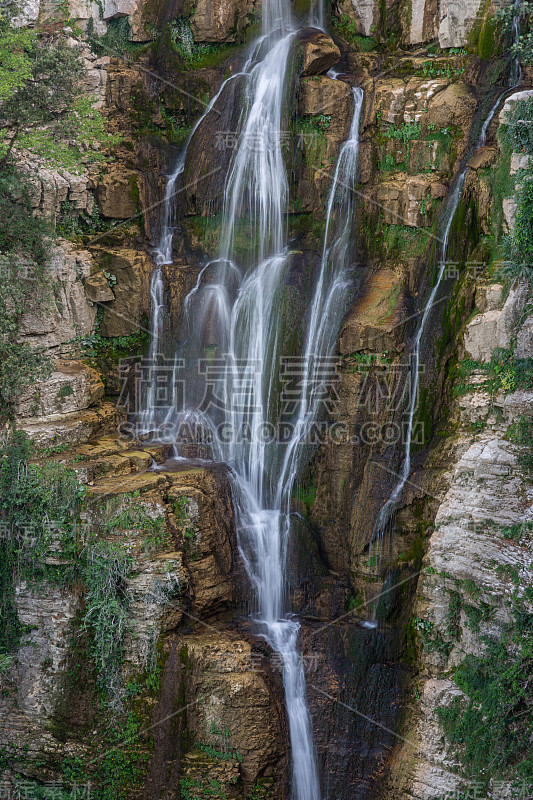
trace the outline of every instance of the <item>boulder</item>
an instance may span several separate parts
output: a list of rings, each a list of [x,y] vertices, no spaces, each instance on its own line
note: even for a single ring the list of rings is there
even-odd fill
[[[95,193],[99,211],[103,216],[116,219],[128,219],[139,215],[139,183],[140,177],[138,173],[124,168],[119,165],[112,165],[108,171],[102,175],[96,187]]]
[[[345,122],[348,115],[350,101],[352,92],[350,86],[344,82],[323,76],[304,79],[301,83],[299,103],[299,112],[301,116],[310,115],[336,115],[341,112]]]
[[[319,30],[311,28],[312,29],[304,29],[300,32],[298,37],[302,45],[303,51],[303,68],[302,75],[305,76],[317,75],[326,72],[337,63],[340,58],[340,51],[330,36]]]

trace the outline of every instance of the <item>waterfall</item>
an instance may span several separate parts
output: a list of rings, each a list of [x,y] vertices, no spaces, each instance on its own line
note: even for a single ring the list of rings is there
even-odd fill
[[[309,429],[320,410],[320,400],[330,381],[321,374],[322,359],[331,357],[346,301],[353,226],[353,191],[358,162],[359,120],[363,97],[361,89],[353,90],[355,110],[348,138],[341,148],[328,199],[325,238],[305,325],[300,362],[302,375],[288,443],[264,435],[265,428],[279,422],[279,372],[282,353],[282,296],[291,259],[287,246],[288,182],[283,157],[282,144],[289,65],[295,34],[287,0],[267,0],[263,4],[263,32],[244,69],[245,83],[239,138],[226,181],[218,255],[204,265],[184,304],[183,325],[174,366],[185,363],[187,372],[187,399],[180,409],[177,394],[165,411],[165,425],[176,434],[182,425],[210,443],[212,458],[230,464],[239,549],[255,592],[257,629],[281,657],[292,757],[292,795],[295,800],[320,800],[320,790],[306,690],[305,675],[297,645],[300,622],[288,612],[286,557],[290,526],[290,500]],[[164,212],[159,252],[164,260],[171,258],[171,212]],[[149,389],[141,422],[147,427],[161,422],[161,413],[153,407],[154,394]],[[209,381],[215,401],[205,407],[199,365]],[[155,290],[152,296],[152,347],[158,343]],[[170,208],[175,179],[172,175],[167,185],[165,208]],[[175,171],[184,170],[182,160]],[[247,436],[236,436],[245,429]]]
[[[410,384],[410,400],[407,415],[404,456],[398,479],[389,497],[379,512],[372,534],[369,552],[370,558],[375,553],[380,563],[384,532],[391,517],[397,508],[397,504],[409,476],[411,465],[411,442],[419,383],[420,355],[421,345],[427,324],[445,273],[451,226],[462,196],[468,165],[461,170],[451,193],[445,201],[442,217],[437,279],[428,297],[415,338],[410,364],[409,380]],[[486,144],[486,137],[489,126],[506,93],[504,91],[493,103],[482,125],[478,139],[470,155],[471,156]],[[507,90],[513,89],[521,84],[521,68],[518,58],[512,58]],[[518,42],[520,31],[519,20],[520,0],[515,0],[512,24],[512,34],[514,42]]]

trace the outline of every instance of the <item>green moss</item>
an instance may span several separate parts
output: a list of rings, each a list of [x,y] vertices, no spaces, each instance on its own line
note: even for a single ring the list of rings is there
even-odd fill
[[[421,567],[424,554],[424,541],[422,537],[417,537],[412,543],[407,551],[399,555],[398,558],[401,563],[412,563],[414,569],[418,571]]]
[[[428,244],[432,236],[430,229],[424,228],[415,228],[410,226],[393,224],[392,225],[382,224],[381,229],[381,240],[385,248],[386,256],[390,258],[408,258],[422,255],[426,252]],[[374,228],[373,234],[370,232],[374,240],[376,239],[376,232]]]

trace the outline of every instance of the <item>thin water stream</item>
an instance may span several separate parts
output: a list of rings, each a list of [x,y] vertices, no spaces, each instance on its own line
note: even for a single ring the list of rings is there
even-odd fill
[[[440,231],[437,279],[427,299],[414,341],[409,372],[410,389],[404,445],[404,457],[397,481],[389,497],[380,510],[374,528],[369,550],[370,558],[374,557],[379,565],[381,557],[384,533],[392,516],[397,509],[397,505],[410,474],[413,424],[417,406],[420,372],[420,355],[427,325],[446,271],[451,227],[462,196],[468,166],[466,164],[457,178],[451,194],[446,198],[442,214]],[[503,92],[493,103],[484,121],[476,144],[471,152],[471,156],[486,144],[486,138],[489,126],[506,92]],[[521,70],[519,60],[514,58],[511,64],[508,83],[508,91],[517,88],[521,81]],[[519,0],[515,0],[512,28],[513,41],[517,42],[520,34],[519,19]]]

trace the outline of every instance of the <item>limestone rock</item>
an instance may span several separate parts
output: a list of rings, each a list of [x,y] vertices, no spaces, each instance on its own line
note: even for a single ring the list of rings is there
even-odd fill
[[[499,113],[499,120],[500,124],[507,124],[508,120],[508,114],[516,102],[523,100],[527,100],[533,96],[533,90],[529,89],[516,92],[507,97]]]
[[[15,588],[15,601],[20,621],[27,629],[16,655],[12,675],[16,689],[16,701],[21,714],[38,727],[40,721],[52,713],[57,702],[62,688],[61,677],[67,666],[73,619],[79,606],[79,599],[73,594],[65,594],[60,587],[48,585],[36,587],[23,582]],[[1,698],[0,707],[4,706],[2,716],[8,711],[11,699]]]
[[[509,198],[503,198],[502,202],[502,206],[504,218],[506,229],[506,233],[512,232],[514,225],[518,206],[513,196]]]
[[[50,268],[50,279],[55,285],[55,294],[47,301],[45,310],[36,315],[30,310],[21,318],[20,331],[22,338],[32,347],[40,347],[46,349],[55,349],[72,340],[78,335],[83,336],[92,332],[96,316],[97,308],[88,304],[83,283],[83,279],[89,276],[94,267],[90,254],[86,251],[77,250],[72,243],[58,239],[52,251]]]
[[[386,224],[401,224],[418,228],[431,226],[433,219],[433,211],[432,200],[441,199],[446,195],[446,186],[431,176],[420,175],[416,176],[409,176],[404,179],[394,179],[379,184],[376,191],[376,199],[384,214],[384,220]]]
[[[300,90],[299,112],[301,116],[310,115],[323,115],[331,117],[325,133],[326,141],[326,151],[324,155],[324,161],[327,166],[336,158],[341,144],[346,139],[353,112],[353,98],[351,88],[347,83],[324,76],[314,76],[302,80]],[[320,182],[328,184],[327,171],[321,170],[317,177]],[[322,165],[312,165],[318,168]]]
[[[511,157],[510,170],[510,175],[514,175],[520,170],[530,169],[531,160],[531,156],[528,154],[512,153]]]
[[[340,58],[340,50],[335,44],[331,37],[321,31],[312,28],[300,30],[298,38],[302,44],[304,61],[302,75],[307,76],[316,75],[327,72],[330,68],[334,66]]]
[[[400,345],[404,329],[403,321],[406,316],[404,293],[399,275],[392,270],[380,269],[366,281],[361,295],[356,301],[342,330],[340,342],[340,353],[345,354],[366,350],[378,353],[394,351]]]
[[[465,45],[469,34],[473,26],[481,6],[481,0],[440,0],[439,5],[440,24],[438,30],[439,43],[442,48],[455,47],[460,47]]]
[[[110,337],[130,335],[138,330],[143,313],[149,313],[148,296],[150,275],[154,265],[146,254],[138,251],[125,248],[115,248],[104,251],[103,256],[107,270],[116,277],[116,283],[113,288],[114,299],[104,309],[100,329],[103,336]]]
[[[340,15],[346,15],[355,21],[357,25],[357,32],[365,36],[371,35],[379,18],[379,9],[374,0],[342,0],[338,5],[338,10]]]
[[[216,632],[209,631],[185,637],[181,640],[185,648],[188,670],[185,699],[190,706],[188,710],[188,723],[195,740],[215,747],[220,746],[217,734],[213,733],[212,721],[217,720],[216,728],[229,729],[231,746],[242,755],[241,769],[247,785],[255,783],[267,764],[279,780],[282,776],[284,764],[284,708],[277,701],[264,670],[260,668],[261,659],[253,656],[252,646],[248,641],[219,626]]]
[[[38,446],[44,448],[62,445],[69,445],[86,442],[96,437],[116,431],[121,418],[115,403],[107,402],[80,412],[58,413],[36,418],[30,417],[22,419],[18,426],[30,436]]]
[[[253,0],[234,0],[230,3],[225,0],[197,0],[194,15],[191,20],[191,31],[196,42],[233,42],[238,41],[241,32],[249,23],[249,16],[253,8]]]
[[[406,82],[400,78],[376,79],[375,84],[375,95],[373,104],[368,109],[365,124],[370,124],[376,122],[376,115],[379,114],[382,122],[400,125],[407,123],[417,122],[427,119],[427,109],[429,104],[445,90],[448,84],[444,79],[426,79],[413,77]]]
[[[439,92],[429,101],[429,108],[428,121],[432,122],[438,129],[452,125],[456,125],[462,129],[466,136],[471,124],[473,114],[477,106],[477,100],[471,88],[462,80],[451,84],[443,91]]]
[[[61,211],[61,203],[68,202],[77,212],[85,212],[90,215],[94,206],[94,198],[89,186],[89,176],[85,173],[78,175],[70,173],[65,170],[57,171],[48,168],[35,162],[34,156],[22,157],[20,168],[28,183],[30,201],[35,214],[46,217],[55,223]]]
[[[97,303],[111,301],[115,299],[112,289],[111,289],[107,280],[103,273],[95,273],[84,280],[84,286],[87,298],[91,301]]]
[[[342,81],[323,76],[305,79],[301,82],[301,86],[299,104],[299,112],[301,116],[310,115],[331,115],[334,113],[346,103],[351,94],[350,86]]]
[[[104,386],[96,370],[77,361],[57,360],[55,366],[55,370],[47,380],[39,383],[27,390],[18,398],[15,408],[16,416],[22,418],[31,417],[36,418],[58,413],[68,413],[81,411],[96,403],[104,394]]]
[[[519,286],[511,290],[503,306],[498,306],[494,290],[485,301],[486,310],[471,319],[466,328],[464,338],[464,348],[473,360],[488,363],[495,348],[508,348],[517,318],[524,308],[527,301],[528,292],[525,287]]]
[[[17,27],[21,27],[34,25],[38,22],[41,3],[40,0],[23,0],[18,5],[17,12],[18,12],[12,21],[13,25]]]
[[[411,44],[418,44],[435,38],[438,13],[438,0],[411,0],[409,12],[402,21],[403,23],[403,38],[406,43]]]
[[[139,173],[128,170],[118,165],[113,165],[99,180],[95,192],[99,210],[103,216],[118,219],[129,219],[138,215],[139,211]]]

